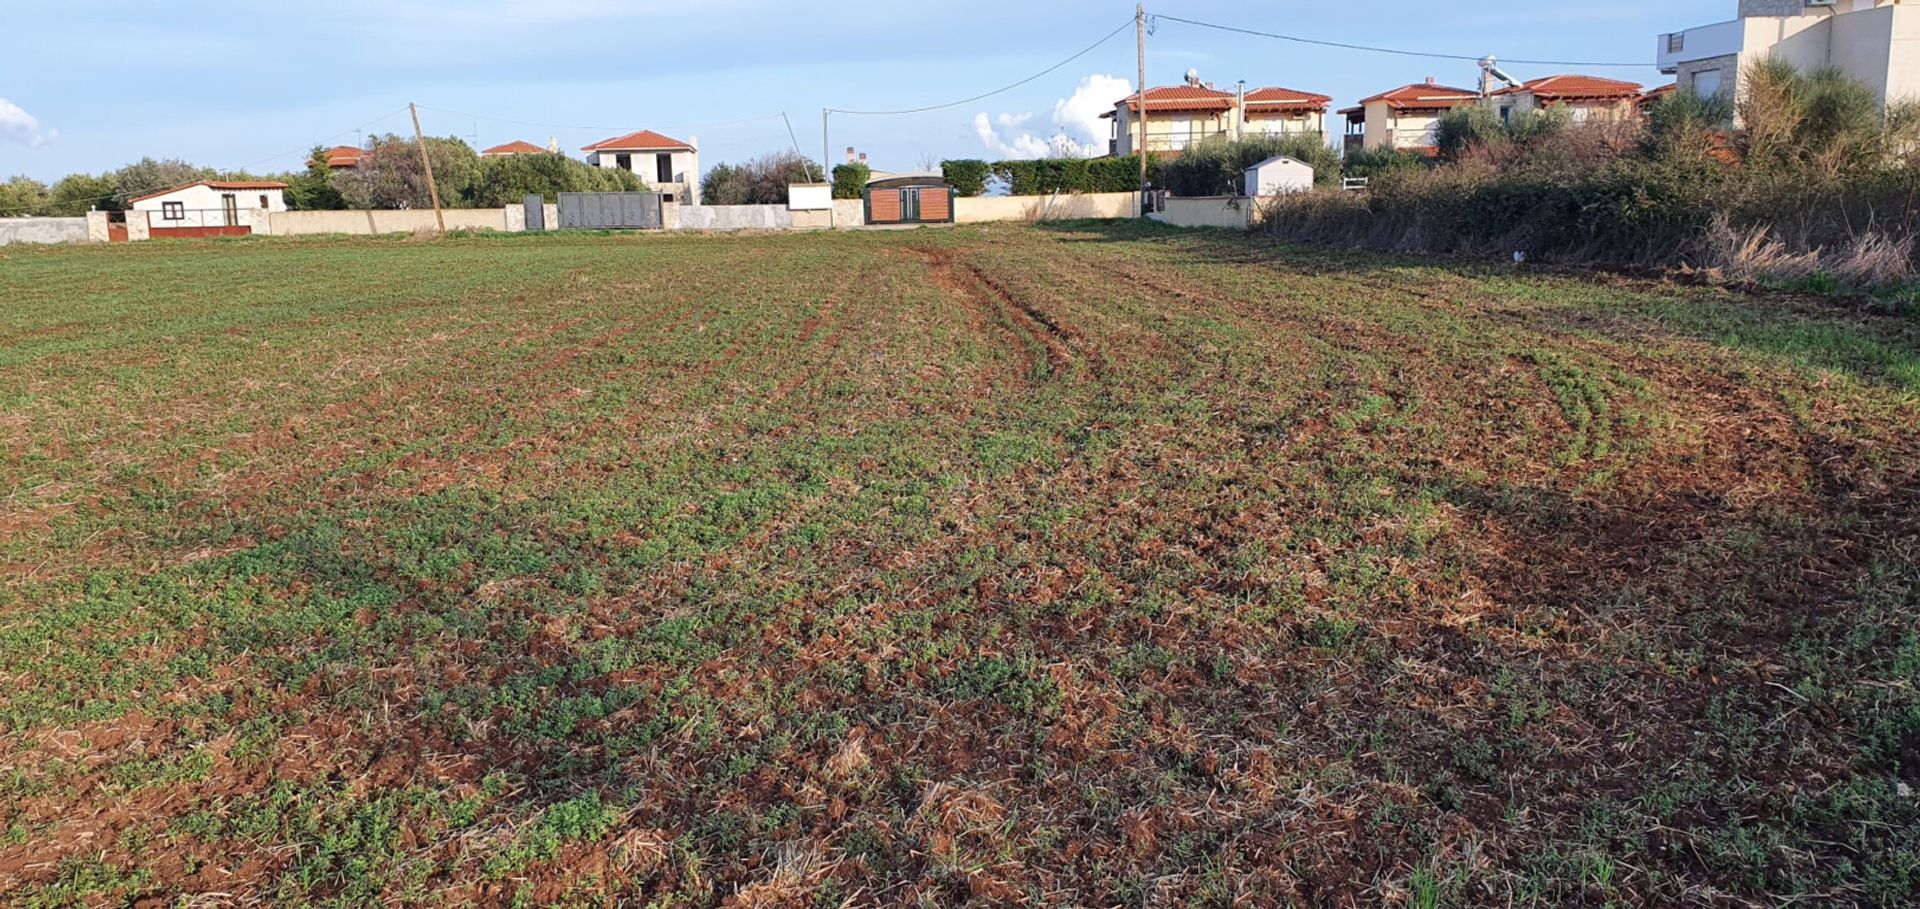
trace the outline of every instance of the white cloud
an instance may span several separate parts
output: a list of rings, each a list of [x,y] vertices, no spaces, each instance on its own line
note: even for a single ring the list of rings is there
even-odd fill
[[[41,147],[57,138],[57,131],[42,129],[37,119],[23,109],[4,98],[0,98],[0,140],[15,142],[31,148]]]
[[[1000,114],[997,118],[981,112],[974,119],[975,131],[990,153],[1001,158],[1090,157],[1106,154],[1111,123],[1100,115],[1112,111],[1116,102],[1133,92],[1129,80],[1102,74],[1094,74],[1083,78],[1071,96],[1056,102],[1051,118],[1054,134],[1045,140],[1024,129],[1034,118],[1034,114]]]
[[[1110,120],[1102,119],[1101,115],[1112,113],[1117,102],[1133,93],[1132,84],[1126,79],[1095,73],[1083,79],[1071,97],[1058,101],[1054,109],[1053,122],[1078,141],[1104,148],[1111,134]]]
[[[1048,156],[1050,149],[1048,143],[1027,133],[1019,133],[1009,141],[1001,136],[993,118],[984,112],[976,115],[974,122],[975,132],[992,155],[1001,158],[1039,158]],[[1016,117],[1004,114],[998,118],[1000,128],[1015,129],[1030,118],[1031,114]]]

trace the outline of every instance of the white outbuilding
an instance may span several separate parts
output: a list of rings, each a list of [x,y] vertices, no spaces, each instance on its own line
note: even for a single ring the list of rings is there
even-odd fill
[[[150,227],[149,236],[203,236],[244,235],[252,232],[257,222],[268,214],[288,211],[284,194],[288,184],[276,181],[235,181],[202,180],[134,197],[129,200],[132,213],[144,214]]]
[[[1275,156],[1245,170],[1245,195],[1254,197],[1278,195],[1310,191],[1314,185],[1315,169],[1310,165],[1288,156]]]

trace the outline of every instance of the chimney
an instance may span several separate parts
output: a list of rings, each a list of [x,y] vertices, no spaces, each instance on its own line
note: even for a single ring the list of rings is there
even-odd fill
[[[864,165],[868,164],[868,156],[865,152],[858,155],[858,163]]]
[[[549,153],[559,153],[560,147],[556,137],[550,136],[547,148]]]
[[[850,164],[855,163],[856,159],[856,147],[850,146],[846,148],[846,162]]]
[[[1429,86],[1437,86],[1437,76],[1431,76],[1426,77],[1425,84]]]

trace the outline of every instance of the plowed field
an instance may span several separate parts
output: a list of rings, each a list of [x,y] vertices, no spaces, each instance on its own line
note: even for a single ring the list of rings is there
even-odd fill
[[[818,235],[181,242],[0,252],[0,901],[13,905],[1118,906],[1909,906],[1920,890],[1920,320],[1848,304],[1597,276],[1306,251],[1239,237],[1116,224]]]

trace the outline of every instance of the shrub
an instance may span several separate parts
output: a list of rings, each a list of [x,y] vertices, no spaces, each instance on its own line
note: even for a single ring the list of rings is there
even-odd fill
[[[709,170],[702,182],[702,203],[709,205],[768,205],[785,204],[788,200],[788,185],[814,182],[822,171],[816,163],[794,152],[786,151],[767,154],[740,165],[720,164]]]
[[[633,192],[646,190],[646,186],[635,174],[623,169],[597,167],[554,153],[493,156],[481,159],[479,176],[472,193],[471,202],[480,207],[498,207],[518,205],[529,195],[541,195],[547,201],[556,201],[560,192]]]
[[[836,166],[832,172],[833,195],[834,199],[860,199],[864,197],[864,190],[871,177],[871,170],[868,165],[861,163],[849,163]]]
[[[1536,145],[1560,133],[1571,124],[1570,112],[1563,106],[1527,111],[1503,121],[1495,111],[1486,105],[1475,104],[1454,109],[1442,115],[1435,125],[1435,143],[1442,159],[1457,160],[1471,150],[1478,148],[1504,149],[1517,147],[1523,149]]]
[[[1342,162],[1342,171],[1345,177],[1374,178],[1396,171],[1425,169],[1431,163],[1422,155],[1403,150],[1383,148],[1379,149],[1355,151],[1346,155]]]
[[[1338,155],[1317,133],[1307,134],[1250,136],[1237,140],[1222,136],[1213,137],[1191,145],[1165,168],[1165,187],[1176,196],[1218,196],[1243,194],[1245,169],[1270,158],[1283,155],[1303,161],[1314,168],[1316,186],[1337,186],[1342,172],[1342,163]]]
[[[978,196],[984,193],[991,170],[987,162],[975,159],[944,160],[941,165],[941,171],[944,178],[960,196]]]

